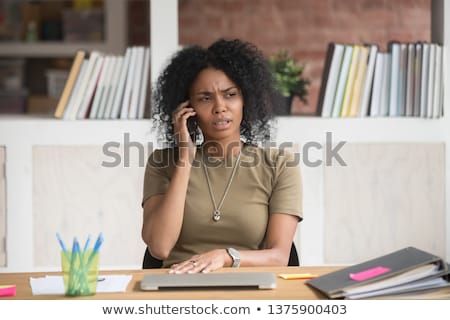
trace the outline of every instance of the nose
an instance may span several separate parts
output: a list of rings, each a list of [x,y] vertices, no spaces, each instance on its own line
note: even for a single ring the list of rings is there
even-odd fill
[[[218,114],[226,111],[226,104],[223,98],[220,95],[216,97],[214,105],[213,112],[214,114]]]

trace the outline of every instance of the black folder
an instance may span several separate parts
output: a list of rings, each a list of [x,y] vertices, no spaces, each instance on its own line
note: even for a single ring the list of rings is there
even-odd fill
[[[408,247],[376,258],[362,263],[341,269],[307,281],[306,284],[330,298],[345,298],[356,299],[363,297],[379,296],[385,294],[402,293],[435,288],[440,288],[450,285],[448,277],[449,271],[447,263],[440,257],[413,247]]]

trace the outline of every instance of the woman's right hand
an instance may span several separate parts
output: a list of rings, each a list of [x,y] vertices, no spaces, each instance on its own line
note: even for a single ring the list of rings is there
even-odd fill
[[[176,109],[172,114],[172,123],[174,128],[174,132],[175,138],[179,147],[179,160],[184,162],[187,161],[192,162],[195,156],[196,151],[196,147],[191,138],[189,132],[187,125],[187,119],[196,115],[195,111],[189,104],[189,100],[187,100],[178,105]]]

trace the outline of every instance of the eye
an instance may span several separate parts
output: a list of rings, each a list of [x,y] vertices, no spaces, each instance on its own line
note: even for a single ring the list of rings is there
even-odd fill
[[[226,97],[230,97],[230,98],[238,95],[238,92],[236,91],[231,91],[226,93]]]
[[[199,99],[200,102],[206,102],[210,101],[210,97],[208,96],[201,96]]]

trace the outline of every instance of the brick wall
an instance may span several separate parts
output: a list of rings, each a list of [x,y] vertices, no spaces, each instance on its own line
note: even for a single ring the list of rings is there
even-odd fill
[[[128,46],[148,46],[150,41],[149,13],[150,7],[149,1],[141,0],[128,0],[127,8],[128,26]]]
[[[293,113],[311,113],[315,110],[327,43],[331,41],[351,43],[361,43],[366,42],[377,43],[383,51],[388,40],[409,41],[430,40],[430,14],[431,0],[179,0],[179,36],[180,44],[197,44],[207,46],[219,37],[240,38],[252,42],[262,49],[265,54],[269,55],[280,50],[287,50],[305,65],[305,76],[311,80],[311,84],[308,105],[304,106],[298,101],[294,102]],[[129,31],[139,27],[139,15],[140,9],[133,9],[137,12],[130,21]],[[139,31],[131,31],[133,37]],[[130,2],[143,2],[134,0]]]
[[[305,76],[311,79],[311,85],[308,105],[303,107],[299,101],[294,104],[293,113],[311,113],[315,109],[327,43],[331,41],[355,43],[370,42],[379,44],[383,50],[388,40],[396,39],[402,41],[430,40],[430,0],[398,0],[394,1],[384,0],[255,0],[251,1],[233,0],[179,0],[180,43],[207,45],[219,37],[237,37],[253,42],[269,55],[281,49],[286,49],[305,65]]]

